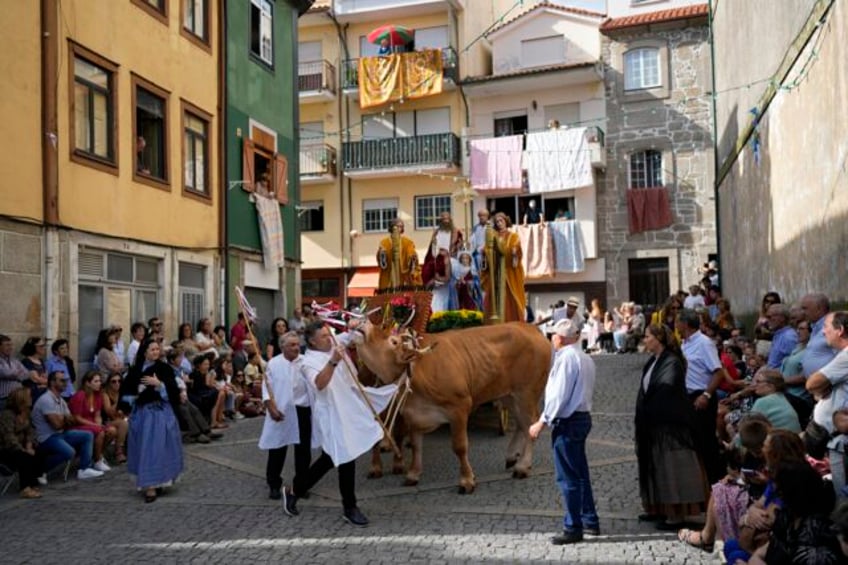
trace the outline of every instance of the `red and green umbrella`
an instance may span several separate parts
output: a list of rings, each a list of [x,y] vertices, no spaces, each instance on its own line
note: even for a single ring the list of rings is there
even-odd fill
[[[370,43],[380,45],[383,39],[388,39],[390,46],[399,46],[408,44],[414,39],[414,30],[398,25],[388,24],[379,27],[368,34],[367,38]]]

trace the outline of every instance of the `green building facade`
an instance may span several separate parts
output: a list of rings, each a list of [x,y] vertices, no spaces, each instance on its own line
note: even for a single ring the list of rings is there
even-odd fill
[[[296,207],[299,202],[298,163],[297,18],[313,2],[305,0],[224,0],[226,112],[223,140],[226,157],[226,261],[227,315],[230,326],[235,321],[239,307],[233,287],[240,286],[261,319],[256,329],[260,341],[265,342],[272,320],[278,316],[289,317],[300,297],[300,246]],[[259,192],[269,195],[279,203],[284,245],[284,260],[279,267],[264,266],[259,216],[255,202]]]

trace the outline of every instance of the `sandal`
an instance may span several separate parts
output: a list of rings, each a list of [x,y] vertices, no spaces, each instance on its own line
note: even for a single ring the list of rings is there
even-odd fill
[[[145,503],[150,503],[154,502],[157,498],[157,495],[155,490],[151,489],[147,491],[146,492],[144,498]]]
[[[714,549],[714,542],[707,543],[703,540],[701,531],[692,530],[685,528],[678,531],[678,540],[691,546],[706,552],[708,553],[712,553]],[[695,540],[695,536],[697,536],[697,541]]]

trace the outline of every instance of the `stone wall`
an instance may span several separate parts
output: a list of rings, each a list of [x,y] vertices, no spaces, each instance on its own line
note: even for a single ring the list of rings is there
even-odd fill
[[[776,290],[790,303],[809,292],[824,292],[837,304],[848,301],[846,278],[848,271],[848,137],[845,132],[848,116],[848,5],[838,0],[833,3],[824,23],[814,32],[783,85],[763,115],[758,129],[759,161],[755,158],[749,141],[719,187],[722,282],[737,312],[755,312],[765,291]],[[733,57],[743,69],[719,67],[717,79],[726,84],[769,76],[777,68],[813,8],[822,4],[808,0],[787,0],[785,9],[773,10],[769,2],[754,0],[750,2],[724,2],[716,18],[716,60]],[[765,82],[748,88],[731,91],[719,97],[718,134],[722,143],[722,160],[730,154],[741,130],[751,119],[745,115],[758,101],[769,84]],[[782,42],[771,40],[762,48],[747,41],[746,37],[770,37],[773,29]],[[739,34],[737,21],[750,22],[747,34]],[[751,10],[759,7],[755,18],[745,19]]]
[[[43,335],[42,318],[42,271],[43,267],[42,254],[42,227],[0,218],[0,313],[0,333],[7,335],[14,340],[16,352],[28,336]]]
[[[698,280],[697,267],[716,251],[711,120],[711,72],[707,25],[705,21],[697,26],[675,29],[672,24],[655,28],[635,28],[605,35],[602,46],[607,106],[606,148],[608,163],[605,182],[599,186],[598,203],[599,252],[606,258],[608,303],[614,305],[629,298],[628,258],[667,257],[669,261],[669,287],[672,292]],[[663,155],[663,181],[669,192],[673,223],[668,229],[629,234],[626,196],[630,153],[648,149],[660,150]],[[623,55],[628,49],[645,45],[661,48],[663,86],[649,91],[624,92]]]

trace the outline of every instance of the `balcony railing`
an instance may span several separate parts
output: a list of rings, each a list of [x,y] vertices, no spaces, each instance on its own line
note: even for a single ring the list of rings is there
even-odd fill
[[[300,146],[300,173],[301,177],[310,177],[335,176],[337,170],[336,149],[326,144],[306,144]]]
[[[320,92],[327,91],[334,94],[336,91],[336,71],[334,66],[324,59],[320,61],[304,62],[298,63],[298,91],[302,93],[309,92]]]
[[[453,81],[455,84],[458,79],[458,58],[456,50],[452,47],[441,48],[444,79]],[[358,78],[358,66],[359,58],[344,60],[342,63],[342,89],[357,89],[359,85]]]
[[[459,165],[460,161],[460,139],[452,133],[443,133],[418,136],[368,140],[343,143],[343,162],[345,170],[359,170],[443,164]]]

